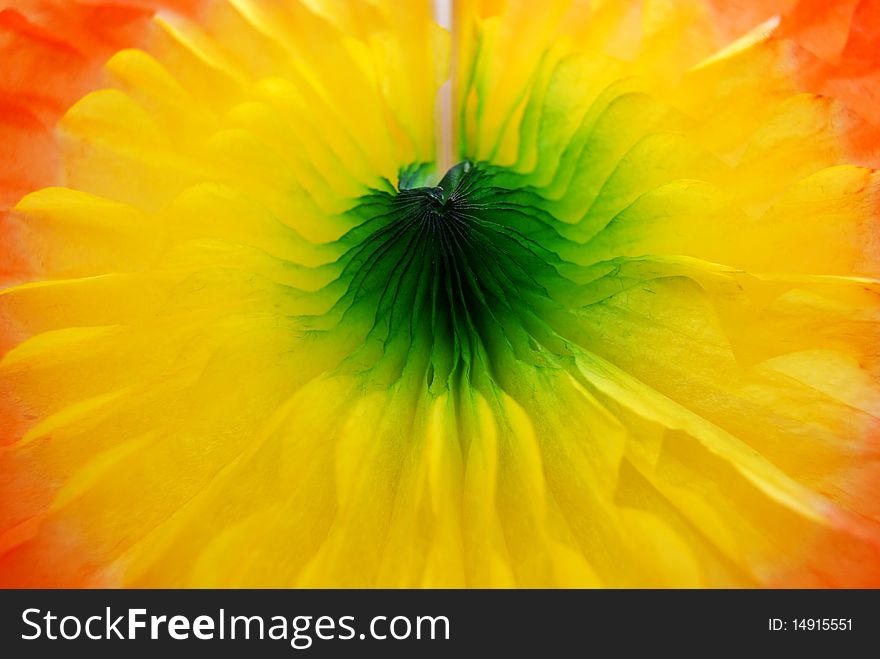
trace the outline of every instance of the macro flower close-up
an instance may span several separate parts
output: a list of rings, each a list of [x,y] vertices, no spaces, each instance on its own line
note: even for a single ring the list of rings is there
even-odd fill
[[[880,130],[880,0],[0,0],[0,587],[628,587],[880,587]]]

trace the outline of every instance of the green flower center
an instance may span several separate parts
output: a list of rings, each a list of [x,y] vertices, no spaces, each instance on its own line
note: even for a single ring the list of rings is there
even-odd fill
[[[363,198],[354,212],[362,223],[344,239],[351,245],[341,260],[344,266],[341,278],[348,290],[337,305],[347,323],[357,318],[366,330],[364,345],[357,350],[355,360],[374,375],[386,368],[391,378],[413,371],[426,376],[430,387],[444,387],[466,378],[472,385],[487,376],[493,379],[508,358],[536,362],[539,353],[564,353],[554,322],[566,313],[555,297],[569,284],[556,269],[563,262],[540,242],[559,237],[536,209],[523,206],[521,193],[494,186],[495,168],[465,161],[450,169],[436,187],[406,187],[407,182],[418,180],[418,176],[401,177],[401,188],[395,193],[377,191]]]

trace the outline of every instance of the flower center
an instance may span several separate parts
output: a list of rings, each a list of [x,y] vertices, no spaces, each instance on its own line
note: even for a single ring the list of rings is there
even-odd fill
[[[509,191],[492,186],[492,173],[465,161],[450,169],[436,187],[407,187],[403,184],[396,194],[377,192],[364,198],[356,211],[363,223],[348,237],[352,245],[343,258],[347,291],[341,300],[347,321],[356,317],[368,325],[363,348],[357,351],[358,361],[373,371],[378,365],[391,366],[397,375],[413,368],[428,375],[429,383],[448,385],[451,379],[490,377],[504,359],[533,359],[539,345],[547,346],[554,332],[546,323],[562,307],[554,302],[552,292],[563,280],[555,268],[559,257],[541,247],[536,237],[549,227],[511,199]]]

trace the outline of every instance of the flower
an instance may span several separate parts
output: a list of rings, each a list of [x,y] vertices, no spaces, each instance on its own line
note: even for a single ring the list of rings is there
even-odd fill
[[[880,1],[761,0],[456,1],[447,30],[436,20],[438,5],[414,0],[207,0],[189,2],[20,0],[0,13],[1,47],[15,74],[2,90],[1,273],[0,470],[0,584],[33,586],[822,586],[880,585],[878,296],[880,115],[877,108]]]

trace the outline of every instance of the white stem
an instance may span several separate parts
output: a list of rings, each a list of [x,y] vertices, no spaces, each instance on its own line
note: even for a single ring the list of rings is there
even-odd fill
[[[439,89],[435,109],[436,141],[437,154],[436,159],[437,175],[441,177],[452,167],[454,154],[454,122],[452,84],[455,62],[454,43],[451,50],[450,67],[450,76]],[[453,0],[432,0],[433,18],[442,27],[451,32],[453,28]]]

